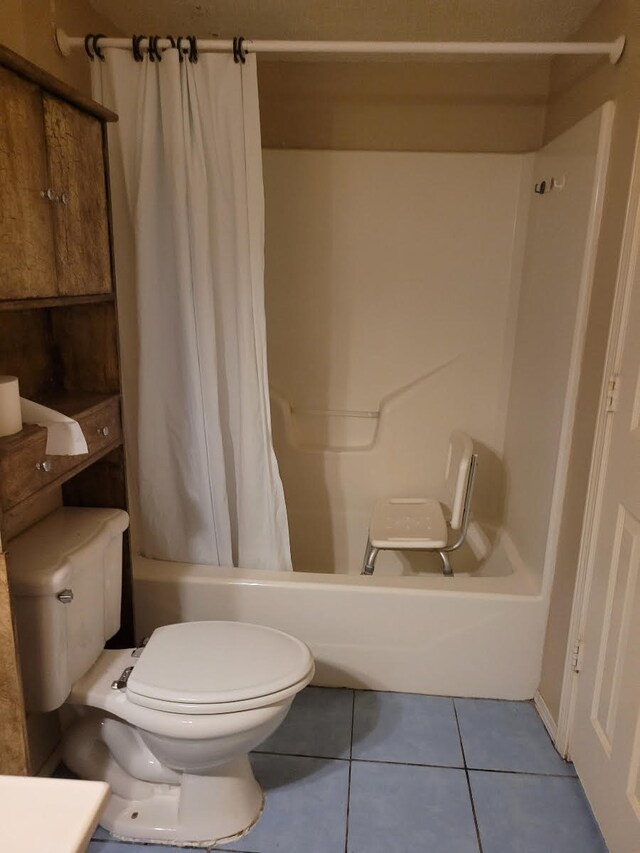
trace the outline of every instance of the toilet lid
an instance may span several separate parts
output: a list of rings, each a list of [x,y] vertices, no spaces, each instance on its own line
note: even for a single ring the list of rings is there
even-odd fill
[[[130,674],[127,685],[127,697],[135,703],[138,696],[142,705],[146,699],[193,705],[212,705],[258,698],[284,690],[304,678],[313,667],[313,658],[307,646],[295,637],[274,629],[246,623],[219,621],[207,621],[170,625],[155,630]]]

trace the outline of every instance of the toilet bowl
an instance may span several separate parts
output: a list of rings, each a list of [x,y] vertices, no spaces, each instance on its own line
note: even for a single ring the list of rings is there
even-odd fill
[[[314,660],[304,643],[280,631],[251,624],[228,622],[195,622],[157,628],[143,649],[105,650],[93,667],[74,684],[67,702],[75,708],[77,717],[63,741],[63,758],[68,767],[82,777],[107,781],[112,791],[100,823],[116,837],[205,847],[240,837],[254,825],[263,809],[263,794],[252,772],[247,754],[269,736],[282,723],[296,694],[313,678]]]
[[[109,782],[112,792],[99,822],[116,836],[132,840],[206,847],[244,835],[260,817],[264,797],[251,769],[248,754],[281,724],[296,694],[310,682],[314,672],[313,658],[305,643],[276,629],[238,622],[196,622],[158,627],[143,648],[108,650],[103,646],[120,628],[122,536],[129,519],[124,511],[113,509],[62,507],[11,541],[10,581],[26,707],[29,713],[52,712],[64,705],[74,718],[63,739],[64,762],[83,779]]]

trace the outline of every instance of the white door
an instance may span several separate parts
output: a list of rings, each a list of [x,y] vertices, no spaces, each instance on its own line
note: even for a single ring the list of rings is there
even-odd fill
[[[583,657],[577,684],[575,711],[571,733],[570,753],[611,853],[640,853],[640,577],[640,305],[640,164],[637,157],[625,243],[628,262],[616,303],[609,358],[616,378],[614,395],[602,403],[609,410],[601,434],[601,453],[592,473],[598,484],[590,547],[582,623]]]

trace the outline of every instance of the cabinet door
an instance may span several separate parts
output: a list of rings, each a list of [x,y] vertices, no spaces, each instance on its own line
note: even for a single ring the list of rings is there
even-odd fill
[[[17,299],[56,296],[56,266],[53,239],[52,221],[53,203],[40,194],[49,187],[44,129],[42,98],[39,88],[0,66],[0,299]]]
[[[55,244],[59,294],[64,295],[78,295],[110,292],[112,288],[111,278],[106,184],[101,122],[53,96],[44,95],[44,117],[48,152],[50,183],[60,200],[53,205]]]

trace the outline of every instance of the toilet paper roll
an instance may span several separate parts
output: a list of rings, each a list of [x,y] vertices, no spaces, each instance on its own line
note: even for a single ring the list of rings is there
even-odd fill
[[[24,423],[36,424],[47,429],[46,453],[50,455],[79,455],[88,453],[88,446],[81,427],[77,421],[61,413],[40,404],[21,398],[21,410]]]
[[[12,435],[22,430],[22,420],[18,378],[13,376],[0,376],[0,437]]]

